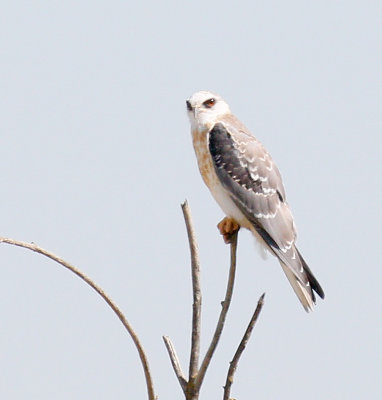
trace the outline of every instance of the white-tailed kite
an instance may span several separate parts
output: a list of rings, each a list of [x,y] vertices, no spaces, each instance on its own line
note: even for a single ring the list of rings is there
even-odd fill
[[[193,143],[200,172],[211,193],[226,215],[218,226],[227,244],[232,236],[240,227],[248,228],[264,247],[277,257],[290,283],[306,311],[311,311],[315,303],[315,292],[324,299],[324,292],[295,245],[296,233],[293,218],[287,203],[281,176],[277,167],[264,147],[231,112],[227,103],[219,96],[207,91],[201,91],[192,95],[186,102],[188,114],[191,124]]]

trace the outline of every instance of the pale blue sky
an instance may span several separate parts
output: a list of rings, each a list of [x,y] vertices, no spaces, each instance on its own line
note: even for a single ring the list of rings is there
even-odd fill
[[[233,111],[267,147],[281,170],[299,233],[298,246],[328,295],[309,316],[303,310],[275,259],[261,260],[249,232],[242,232],[239,237],[238,272],[233,302],[222,339],[202,389],[201,399],[221,399],[227,368],[260,294],[266,291],[266,304],[250,343],[240,363],[231,395],[239,399],[376,399],[381,397],[382,347],[381,247],[380,242],[382,90],[382,3],[378,1],[310,1],[184,2],[70,1],[12,1],[3,4],[0,15],[0,103],[1,235],[36,243],[69,260],[97,281],[121,306],[141,338],[148,354],[159,400],[183,398],[160,336],[170,335],[186,370],[189,349],[191,300],[188,246],[180,205],[186,197],[191,205],[200,246],[203,294],[203,350],[210,341],[225,290],[229,249],[220,238],[215,225],[224,216],[201,181],[193,152],[184,101],[193,92],[203,89],[218,92],[230,104]],[[137,353],[123,327],[98,296],[67,271],[36,254],[2,245],[0,251],[2,281],[0,299],[0,399],[146,399],[146,389]]]

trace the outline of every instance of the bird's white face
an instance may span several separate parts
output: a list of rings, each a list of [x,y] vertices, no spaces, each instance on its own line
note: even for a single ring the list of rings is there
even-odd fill
[[[218,118],[230,112],[228,104],[219,96],[213,93],[206,91],[199,91],[190,96],[186,102],[188,115],[193,129],[202,129],[211,128],[215,123]]]

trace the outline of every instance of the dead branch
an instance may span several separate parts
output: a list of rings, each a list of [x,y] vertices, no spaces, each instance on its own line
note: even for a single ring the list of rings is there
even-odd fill
[[[102,288],[98,285],[86,275],[78,269],[61,258],[50,252],[40,247],[33,243],[28,243],[11,239],[10,238],[0,237],[0,243],[4,243],[24,248],[43,255],[51,259],[69,270],[75,274],[85,282],[99,294],[103,298],[120,320],[130,335],[137,349],[145,375],[147,391],[149,400],[155,400],[156,398],[154,391],[153,382],[151,375],[148,361],[142,345],[137,335],[123,313],[112,299],[104,292]]]
[[[226,383],[224,387],[224,395],[223,400],[230,400],[230,394],[231,386],[233,382],[234,375],[236,371],[239,360],[250,338],[253,329],[262,309],[264,302],[264,298],[265,294],[264,292],[258,301],[257,306],[247,328],[241,341],[230,364],[230,366],[227,375]]]
[[[195,378],[198,372],[199,363],[200,345],[201,321],[201,308],[202,298],[200,284],[200,265],[197,241],[196,240],[191,214],[187,201],[186,201],[181,205],[186,225],[191,256],[192,283],[193,293],[193,307],[192,326],[191,347],[189,367],[189,382],[192,382]]]
[[[181,386],[184,393],[186,392],[188,383],[182,371],[178,357],[174,346],[171,340],[168,336],[163,336],[163,339],[165,343],[171,362],[175,373]]]
[[[218,321],[215,332],[212,339],[211,343],[208,349],[201,365],[195,384],[197,391],[199,391],[205,376],[208,367],[221,335],[225,322],[226,317],[231,301],[232,297],[235,278],[236,270],[236,262],[237,242],[237,238],[238,234],[237,232],[232,236],[231,243],[231,257],[229,275],[225,297],[224,301],[222,303],[222,309]]]
[[[202,299],[200,284],[200,266],[197,243],[193,226],[190,209],[187,202],[181,205],[187,229],[191,257],[193,297],[193,308],[192,331],[189,376],[188,383],[184,377],[174,347],[169,338],[165,336],[163,337],[175,373],[184,393],[186,400],[197,400],[199,397],[200,388],[213,355],[220,338],[224,326],[225,320],[230,304],[232,296],[235,277],[236,265],[237,233],[233,235],[231,245],[231,258],[228,282],[224,301],[222,303],[222,308],[212,340],[201,365],[200,369],[198,369],[198,362],[200,353],[201,315],[201,297]]]

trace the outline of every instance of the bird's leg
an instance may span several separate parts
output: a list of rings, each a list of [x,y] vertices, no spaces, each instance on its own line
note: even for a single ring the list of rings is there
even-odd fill
[[[233,219],[228,217],[225,217],[217,226],[220,232],[223,237],[226,244],[230,244],[233,236],[240,228],[239,224]]]

